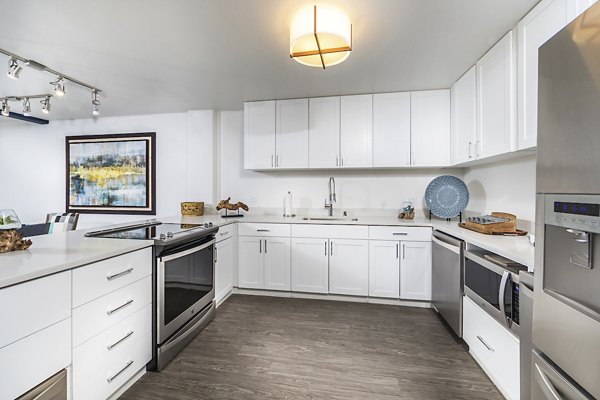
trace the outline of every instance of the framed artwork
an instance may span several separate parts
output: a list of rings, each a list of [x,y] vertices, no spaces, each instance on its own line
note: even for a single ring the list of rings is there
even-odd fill
[[[120,214],[137,214],[156,215],[155,163],[155,151],[156,133],[143,133],[72,136],[66,136],[66,212]]]

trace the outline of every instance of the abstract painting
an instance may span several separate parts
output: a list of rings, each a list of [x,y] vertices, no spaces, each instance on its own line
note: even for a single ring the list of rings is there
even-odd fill
[[[66,164],[67,180],[66,187],[66,212],[92,213],[155,214],[155,133],[135,133],[86,136],[66,136]]]

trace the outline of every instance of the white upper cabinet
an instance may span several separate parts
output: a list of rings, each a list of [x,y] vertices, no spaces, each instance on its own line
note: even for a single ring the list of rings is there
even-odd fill
[[[475,159],[476,125],[477,84],[476,79],[476,68],[474,65],[470,70],[463,75],[451,88],[451,152],[452,164],[457,164],[467,162]]]
[[[244,103],[244,167],[247,169],[269,169],[275,167],[275,101],[258,101]]]
[[[402,167],[410,165],[410,138],[411,134],[410,117],[411,107],[410,103],[411,99],[410,92],[394,93],[377,94],[373,95],[373,137],[372,141],[373,151],[373,167]]]
[[[567,0],[567,24],[573,20],[586,10],[598,0]]]
[[[568,4],[575,5],[579,1],[571,0],[543,0],[528,14],[518,23],[518,131],[518,149],[525,149],[537,146],[538,60],[538,48],[566,25]]]
[[[341,97],[341,117],[340,140],[340,166],[357,168],[366,167],[372,167],[372,139],[373,117],[373,95],[363,95],[345,96]]]
[[[446,166],[450,164],[450,90],[434,90],[430,91],[411,92],[411,131],[412,165],[417,166]]]
[[[326,97],[322,98],[313,98],[309,99],[309,168],[335,168],[339,166],[340,162],[339,156],[340,140],[340,97]]]
[[[308,145],[309,141],[308,126],[308,99],[294,99],[292,100],[286,100],[276,101],[276,147],[275,166],[278,168],[308,168],[309,164],[308,159]]]
[[[510,152],[516,149],[516,94],[514,44],[513,32],[509,32],[484,55],[476,64],[477,70],[477,139],[475,149],[477,158],[483,158]]]

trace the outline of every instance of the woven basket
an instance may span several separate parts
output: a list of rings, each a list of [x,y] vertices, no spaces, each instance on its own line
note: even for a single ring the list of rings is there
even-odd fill
[[[184,216],[203,216],[204,214],[204,202],[182,202],[181,205],[181,214]]]

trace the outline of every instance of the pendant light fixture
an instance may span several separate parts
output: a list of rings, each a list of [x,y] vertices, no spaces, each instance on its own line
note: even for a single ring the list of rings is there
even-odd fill
[[[42,105],[42,112],[46,114],[47,114],[51,111],[50,96],[47,96],[42,100],[40,102]]]
[[[55,93],[56,96],[61,97],[65,95],[65,86],[64,79],[61,77],[57,77],[56,81],[50,82],[51,85],[54,85],[54,89]]]
[[[100,114],[99,108],[100,104],[100,102],[98,98],[98,92],[96,91],[92,91],[92,100],[93,110],[92,112],[93,116],[99,116]]]
[[[2,100],[1,110],[1,114],[6,117],[8,117],[10,114],[10,109],[7,98],[6,100],[5,98],[4,100]]]
[[[290,57],[303,65],[326,68],[340,63],[348,58],[352,50],[352,26],[347,15],[338,8],[330,5],[314,5],[302,9],[293,17],[290,29]]]
[[[16,58],[11,57],[9,60],[8,67],[7,76],[13,79],[19,79],[20,74],[23,68],[19,66],[18,62]]]
[[[25,116],[30,116],[31,114],[31,108],[30,101],[28,97],[27,97],[23,99],[23,109],[22,114]]]

